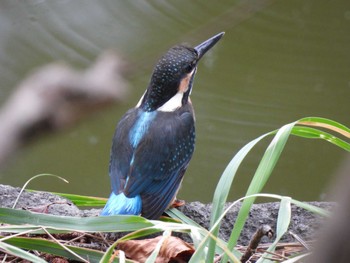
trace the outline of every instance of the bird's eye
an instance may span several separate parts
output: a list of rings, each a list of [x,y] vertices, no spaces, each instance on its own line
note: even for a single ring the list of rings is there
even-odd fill
[[[195,62],[190,63],[187,67],[186,70],[189,74],[192,70],[193,70],[195,66]]]

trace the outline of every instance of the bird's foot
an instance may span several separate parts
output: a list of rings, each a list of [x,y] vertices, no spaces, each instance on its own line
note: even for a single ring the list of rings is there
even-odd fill
[[[172,204],[171,207],[173,208],[177,208],[185,205],[185,201],[183,200],[175,199]]]

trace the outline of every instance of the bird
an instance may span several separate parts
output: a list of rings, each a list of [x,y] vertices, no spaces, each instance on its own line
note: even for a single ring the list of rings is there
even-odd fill
[[[163,213],[174,201],[195,148],[195,119],[193,107],[190,98],[198,63],[205,53],[213,47],[223,36],[225,32],[220,32],[193,48],[186,45],[177,45],[171,48],[160,58],[153,71],[148,87],[135,107],[127,111],[118,123],[113,137],[110,155],[109,170],[112,191],[107,202],[100,215],[104,216],[115,215],[139,215],[148,219],[158,219]]]

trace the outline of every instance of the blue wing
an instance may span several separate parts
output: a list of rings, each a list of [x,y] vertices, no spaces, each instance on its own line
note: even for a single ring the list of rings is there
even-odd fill
[[[146,116],[141,109],[134,109],[128,112],[123,118],[118,125],[114,139],[111,153],[110,172],[113,190],[115,194],[124,193],[126,197],[134,197],[140,195],[142,202],[142,215],[148,218],[158,218],[169,205],[175,196],[194,150],[195,136],[194,119],[191,105],[188,104],[173,112],[155,112]]]

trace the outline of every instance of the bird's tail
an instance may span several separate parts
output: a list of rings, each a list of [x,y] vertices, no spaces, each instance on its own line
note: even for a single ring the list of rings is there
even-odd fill
[[[130,198],[126,197],[123,193],[117,194],[117,195],[112,192],[104,208],[101,212],[100,215],[104,216],[113,215],[139,215],[141,212],[142,204],[141,197],[138,195],[134,197]]]

